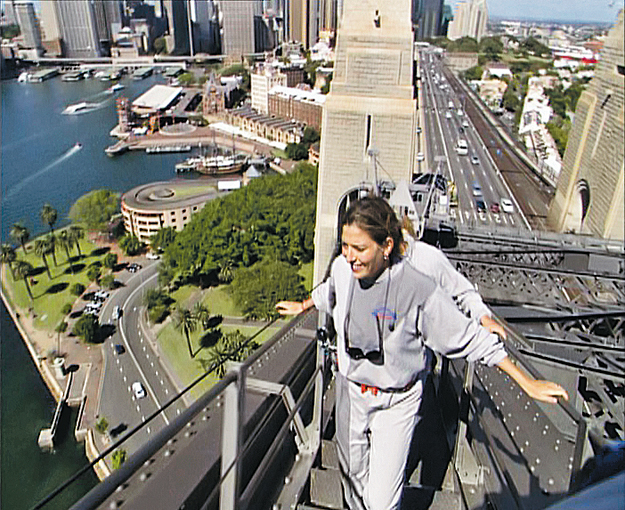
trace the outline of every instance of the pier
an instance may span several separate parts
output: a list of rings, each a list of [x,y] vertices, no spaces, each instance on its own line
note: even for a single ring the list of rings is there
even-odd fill
[[[54,439],[56,435],[61,415],[66,406],[69,394],[73,379],[73,372],[70,372],[62,398],[58,402],[52,422],[51,427],[41,430],[38,439],[38,444],[41,449],[45,451],[51,451],[54,447]]]

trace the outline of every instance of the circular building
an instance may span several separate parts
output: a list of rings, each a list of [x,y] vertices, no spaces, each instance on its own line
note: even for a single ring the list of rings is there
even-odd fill
[[[142,242],[149,243],[152,236],[162,228],[171,227],[179,231],[191,220],[192,215],[202,209],[207,202],[218,196],[215,183],[196,181],[172,181],[170,182],[158,182],[136,187],[124,194],[121,200],[121,209],[126,231],[137,237]]]

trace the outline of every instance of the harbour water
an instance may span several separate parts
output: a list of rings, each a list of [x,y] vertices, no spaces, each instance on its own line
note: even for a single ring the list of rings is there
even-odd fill
[[[2,119],[1,128],[1,242],[12,242],[8,234],[14,222],[22,222],[29,230],[32,237],[48,229],[39,218],[41,207],[48,201],[58,212],[57,227],[67,224],[67,214],[74,200],[92,189],[107,188],[122,193],[135,186],[157,180],[168,180],[174,177],[174,165],[189,155],[128,153],[117,158],[108,158],[103,150],[114,141],[108,134],[116,123],[115,98],[122,94],[132,100],[155,83],[164,81],[159,74],[137,82],[127,78],[121,82],[127,87],[114,95],[104,92],[112,84],[91,79],[77,82],[62,82],[58,77],[39,84],[18,83],[14,80],[0,82]],[[3,304],[0,311],[1,379],[0,383],[1,423],[0,507],[13,510],[29,508],[87,463],[83,444],[76,444],[73,438],[74,414],[66,413],[70,418],[66,431],[53,454],[40,452],[37,443],[39,429],[49,426],[54,410],[54,404]],[[90,471],[88,476],[50,508],[66,508],[98,481]],[[62,115],[65,106],[83,101],[98,104],[95,110],[74,115]]]

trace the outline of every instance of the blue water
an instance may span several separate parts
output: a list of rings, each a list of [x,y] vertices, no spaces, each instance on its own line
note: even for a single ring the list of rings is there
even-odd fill
[[[162,78],[154,76],[142,81],[123,80],[127,88],[113,96],[103,93],[110,84],[94,80],[69,83],[56,78],[40,84],[21,84],[14,80],[1,82],[1,242],[11,241],[9,231],[15,222],[21,222],[31,231],[31,237],[48,229],[39,218],[41,207],[48,201],[58,212],[57,228],[67,223],[67,214],[74,200],[92,189],[107,188],[123,193],[135,186],[152,181],[171,179],[174,175],[174,165],[186,157],[180,154],[148,155],[141,153],[128,153],[116,158],[106,157],[104,149],[116,141],[107,134],[116,125],[115,97],[122,93],[132,100]],[[30,508],[87,463],[83,444],[76,444],[73,438],[73,416],[68,412],[67,434],[61,437],[54,454],[42,453],[36,444],[40,429],[49,426],[54,410],[54,404],[5,308],[0,305],[0,384],[1,420],[0,509],[15,510]],[[66,508],[98,481],[90,470],[86,477],[48,508]],[[100,104],[98,108],[91,112],[68,116],[61,113],[67,105],[84,101]],[[82,144],[82,148],[75,147],[76,142]]]

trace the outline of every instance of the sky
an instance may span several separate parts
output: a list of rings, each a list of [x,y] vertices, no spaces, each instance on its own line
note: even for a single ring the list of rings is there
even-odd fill
[[[528,19],[545,20],[603,22],[616,23],[618,11],[624,7],[624,0],[487,0],[489,16],[517,19]],[[459,0],[447,0],[445,1],[455,7]]]

